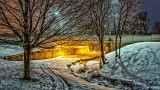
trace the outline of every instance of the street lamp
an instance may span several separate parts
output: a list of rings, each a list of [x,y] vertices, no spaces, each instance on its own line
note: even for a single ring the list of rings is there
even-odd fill
[[[55,17],[60,19],[61,17],[60,16],[60,12],[58,11],[54,11],[53,14]],[[60,30],[60,34],[62,37],[62,22],[60,20],[58,26]],[[61,44],[61,48],[62,50],[62,46]],[[62,45],[62,42],[61,43]]]
[[[55,17],[59,17],[60,16],[60,12],[58,11],[54,11],[54,13],[53,13]],[[61,28],[62,28],[62,24],[63,23],[59,21],[59,28]],[[62,29],[61,29],[61,32],[60,33],[62,37]]]
[[[59,13],[59,12],[60,11],[55,11],[54,14],[57,18],[60,14]]]

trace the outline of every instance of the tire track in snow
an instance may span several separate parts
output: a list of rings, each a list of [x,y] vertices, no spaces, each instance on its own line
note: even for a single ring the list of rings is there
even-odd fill
[[[69,90],[69,85],[67,85],[67,84],[63,78],[62,78],[58,75],[53,72],[55,71],[53,71],[49,68],[47,64],[41,64],[40,66],[41,70],[49,76],[50,76],[52,83],[56,83],[56,89],[59,90]],[[53,86],[54,86],[54,85],[53,84]]]

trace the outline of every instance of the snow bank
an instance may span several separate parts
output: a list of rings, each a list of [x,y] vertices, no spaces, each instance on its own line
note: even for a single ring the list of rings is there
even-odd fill
[[[81,74],[75,73],[77,76],[82,77],[86,79],[91,82],[98,83],[98,84],[114,88],[123,89],[128,89],[126,90],[134,89],[139,90],[137,89],[142,89],[146,90],[150,88],[151,89],[156,90],[160,90],[160,46],[160,42],[140,42],[142,43],[137,43],[126,46],[122,48],[121,49],[121,59],[117,58],[115,58],[115,51],[105,55],[106,60],[106,64],[103,66],[101,70],[98,69],[99,63],[95,61],[90,61],[85,64],[86,68],[87,66],[87,70],[85,73]]]
[[[141,43],[137,43],[126,46],[122,48],[121,49],[121,59],[115,59],[115,51],[105,55],[107,64],[104,65],[104,66],[99,73],[103,76],[112,78],[119,79],[127,81],[131,81],[135,84],[142,86],[145,88],[160,89],[160,42],[143,42]]]
[[[23,53],[23,48],[19,46],[13,45],[0,45],[0,58],[3,59],[4,57],[14,55]]]
[[[70,68],[73,72],[78,72],[79,69],[84,68],[84,64],[82,64],[76,63],[75,65],[71,65]]]
[[[76,73],[80,73],[77,71],[83,68],[86,68],[87,72],[90,71],[92,71],[94,68],[94,70],[99,68],[99,61],[89,61],[83,64],[78,63],[78,62],[74,64],[71,64],[70,66],[71,72],[72,70],[75,74],[79,75]],[[87,74],[86,72],[85,74]],[[84,75],[84,74],[83,73],[83,75]]]
[[[22,47],[15,45],[8,45],[4,44],[6,45],[0,45],[0,59],[2,59],[3,61],[4,57],[9,56],[20,54],[22,54],[24,52]],[[44,50],[41,48],[33,48],[32,52],[37,51]]]
[[[89,61],[84,65],[89,69],[98,69],[99,67],[99,61]]]

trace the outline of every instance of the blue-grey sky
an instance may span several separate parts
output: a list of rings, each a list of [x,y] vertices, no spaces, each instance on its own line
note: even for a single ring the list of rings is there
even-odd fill
[[[141,6],[141,10],[149,12],[148,13],[148,17],[149,17],[152,24],[153,26],[155,22],[160,21],[160,0],[142,0],[143,2],[143,4]]]

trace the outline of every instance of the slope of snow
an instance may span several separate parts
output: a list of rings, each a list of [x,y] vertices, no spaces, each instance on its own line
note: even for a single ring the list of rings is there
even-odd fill
[[[5,58],[3,57],[10,56],[20,54],[22,54],[24,52],[22,47],[15,45],[10,45],[4,44],[6,45],[0,45],[0,58],[3,59]],[[32,52],[37,51],[44,50],[41,48],[33,48]]]
[[[141,43],[137,43],[126,46],[122,48],[121,49],[121,59],[117,58],[116,60],[115,55],[115,51],[105,55],[107,64],[106,63],[102,69],[101,68],[100,74],[104,76],[104,77],[108,77],[112,78],[117,79],[128,81],[132,81],[132,83],[136,85],[141,86],[146,89],[149,88],[156,89],[160,89],[160,42],[143,42]]]
[[[0,45],[0,57],[1,59],[7,56],[19,54],[23,53],[23,48],[19,46],[13,45]]]
[[[87,68],[87,71],[84,73],[80,73],[72,72],[76,75],[85,79],[86,79],[91,82],[97,83],[101,85],[110,87],[114,88],[123,89],[128,89],[126,90],[134,89],[138,90],[141,89],[148,90],[146,89],[160,90],[160,42],[140,42],[142,43],[137,43],[126,46],[122,48],[121,49],[121,58],[115,58],[115,51],[105,55],[106,60],[106,64],[105,64],[100,71],[98,68],[99,63],[95,63],[94,61],[90,61],[83,65]],[[72,65],[72,67],[75,66],[76,68],[76,65]],[[118,52],[119,54],[119,49]]]

